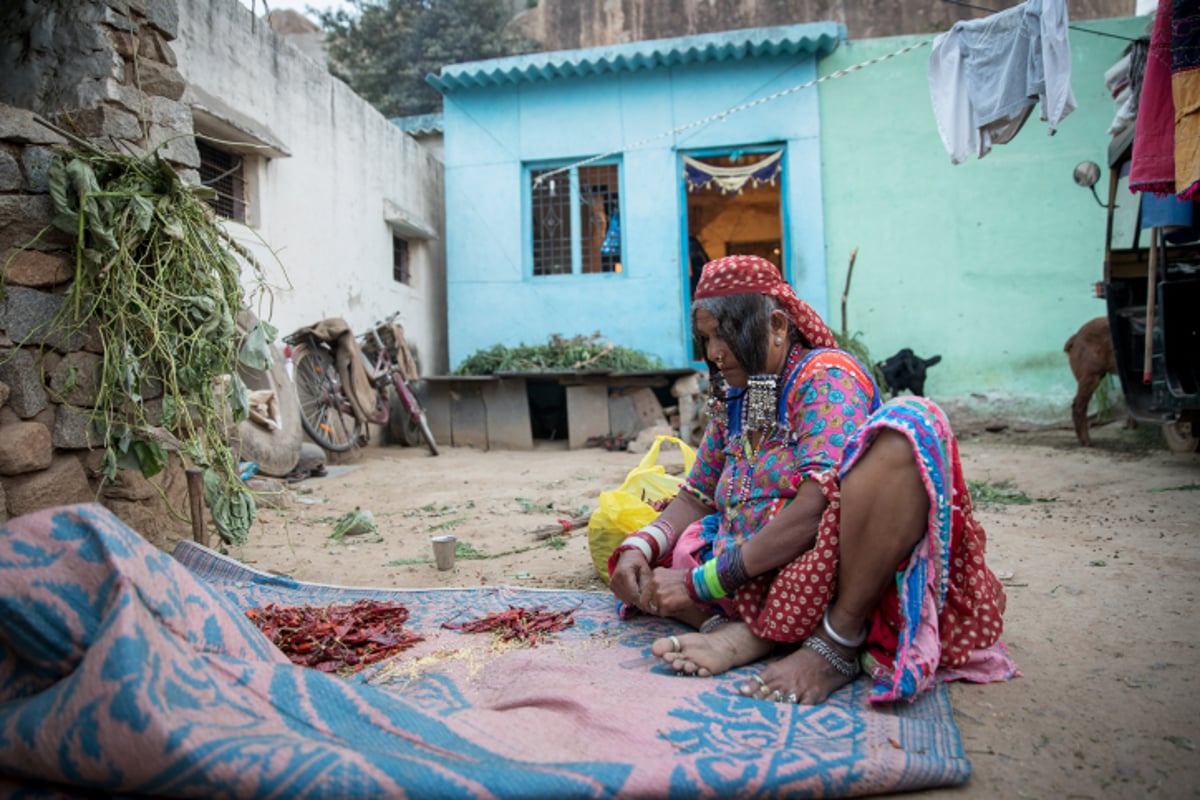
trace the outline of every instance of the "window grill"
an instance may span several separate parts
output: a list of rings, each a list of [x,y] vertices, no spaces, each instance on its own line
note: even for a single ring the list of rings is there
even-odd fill
[[[537,276],[570,273],[572,268],[571,234],[570,225],[571,191],[569,173],[561,173],[548,178],[540,184],[536,183],[536,178],[552,170],[541,170],[530,173],[534,181],[532,198],[533,238],[533,274]]]
[[[246,218],[245,187],[242,156],[220,150],[204,141],[197,139],[196,143],[199,151],[201,162],[199,169],[201,183],[215,190],[217,194],[215,198],[208,201],[218,215],[244,223]]]
[[[538,183],[538,178],[554,172],[553,168],[531,170],[532,262],[534,276],[583,273],[619,272],[621,268],[618,167],[615,163],[575,168],[555,174]]]
[[[618,170],[615,164],[579,168],[579,181],[581,196],[581,215],[582,273],[591,273],[619,271],[620,253],[618,182]]]

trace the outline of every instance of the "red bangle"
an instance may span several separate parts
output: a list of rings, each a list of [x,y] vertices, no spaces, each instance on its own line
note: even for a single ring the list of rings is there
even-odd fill
[[[640,549],[633,545],[629,544],[622,544],[615,549],[610,555],[607,565],[608,573],[610,581],[615,570],[621,552],[627,550],[635,550],[645,555]]]

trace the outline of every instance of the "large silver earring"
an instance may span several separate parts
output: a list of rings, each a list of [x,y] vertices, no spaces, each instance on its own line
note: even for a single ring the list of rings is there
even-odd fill
[[[723,426],[728,424],[726,397],[727,388],[723,377],[719,374],[710,376],[710,390],[707,402],[707,408],[709,419],[714,421]]]
[[[768,430],[774,423],[777,410],[777,376],[773,374],[751,375],[748,380],[747,397],[746,427],[751,430]]]

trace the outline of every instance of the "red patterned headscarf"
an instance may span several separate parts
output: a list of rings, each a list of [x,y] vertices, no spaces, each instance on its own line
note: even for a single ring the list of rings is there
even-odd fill
[[[838,346],[831,331],[811,306],[796,296],[792,288],[782,277],[778,268],[771,262],[760,257],[747,255],[733,255],[705,263],[694,295],[696,299],[738,294],[759,293],[776,298],[786,311],[790,319],[813,347],[823,347],[834,348]]]

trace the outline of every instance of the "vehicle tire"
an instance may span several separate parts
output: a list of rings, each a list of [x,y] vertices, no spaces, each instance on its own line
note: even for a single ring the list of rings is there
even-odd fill
[[[293,368],[296,391],[299,400],[301,425],[310,438],[325,450],[332,452],[346,452],[361,441],[364,430],[360,430],[360,425],[351,412],[343,412],[337,400],[341,393],[336,367],[333,357],[325,348],[306,346],[296,348]]]
[[[1194,453],[1200,451],[1200,438],[1197,434],[1196,419],[1194,415],[1182,416],[1178,419],[1162,426],[1163,434],[1167,448],[1173,453]]]
[[[230,449],[240,461],[257,463],[259,473],[279,478],[287,475],[298,465],[304,434],[300,419],[300,408],[295,386],[288,374],[282,353],[273,343],[270,347],[271,365],[267,370],[254,369],[238,363],[238,373],[248,391],[271,390],[276,397],[279,429],[269,430],[248,419],[242,420],[230,434]],[[244,335],[257,324],[257,318],[249,311],[243,310],[237,320],[239,336]]]
[[[423,410],[418,418],[414,418],[400,398],[396,386],[388,386],[389,415],[388,428],[391,441],[402,446],[411,447],[419,446],[423,438],[432,455],[437,456],[440,452],[430,431]]]

